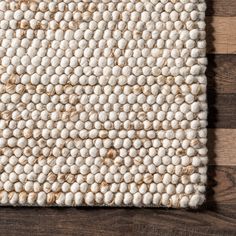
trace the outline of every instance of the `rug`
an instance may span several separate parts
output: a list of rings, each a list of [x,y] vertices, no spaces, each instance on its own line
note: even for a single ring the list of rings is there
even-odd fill
[[[205,68],[206,70],[205,12],[206,6],[203,0],[54,0],[0,0],[0,205],[49,206],[118,206],[192,208],[197,207],[204,202],[205,197],[207,162],[207,113]]]

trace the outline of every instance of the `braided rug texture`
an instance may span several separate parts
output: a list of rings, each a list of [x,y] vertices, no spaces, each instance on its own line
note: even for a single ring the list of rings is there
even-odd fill
[[[205,18],[206,6],[204,0],[52,0],[0,0],[0,205],[75,206],[87,205],[94,206],[162,206],[178,208],[196,207],[204,203],[207,165],[207,129],[206,79],[205,74],[206,65]]]

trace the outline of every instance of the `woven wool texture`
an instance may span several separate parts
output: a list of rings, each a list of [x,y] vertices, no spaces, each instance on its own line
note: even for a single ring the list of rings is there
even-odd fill
[[[0,204],[5,205],[75,206],[85,205],[100,206],[140,206],[196,207],[204,202],[207,166],[207,129],[206,79],[205,72],[207,61],[205,55],[205,12],[206,6],[203,0],[54,0],[0,0]]]

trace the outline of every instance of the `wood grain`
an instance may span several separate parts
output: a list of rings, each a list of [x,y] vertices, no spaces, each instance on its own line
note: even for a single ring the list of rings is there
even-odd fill
[[[209,112],[208,116],[209,128],[236,128],[236,66],[235,68],[236,60],[236,55],[208,55],[208,67],[207,71],[208,87],[207,91]]]
[[[148,209],[93,209],[95,208],[82,209],[22,209],[18,212],[14,209],[10,208],[2,209],[1,218],[1,233],[9,236],[14,235],[23,236],[32,235],[36,236],[51,235],[63,236],[66,235],[89,235],[93,236],[124,235],[128,236],[132,235],[198,235],[204,233],[204,235],[234,235],[236,225],[234,219],[236,215],[232,208],[228,207],[215,211],[208,210],[196,212],[180,210]]]
[[[219,166],[209,166],[208,171],[208,186],[207,201],[205,207],[210,207],[223,204],[236,204],[236,166],[223,166],[217,165]]]
[[[227,205],[218,207],[215,211],[211,210],[192,211],[180,210],[154,209],[106,209],[102,208],[98,209],[91,208],[83,209],[32,209],[20,209],[20,211],[10,208],[1,209],[1,225],[0,227],[2,235],[13,236],[45,236],[49,235],[66,236],[83,235],[92,236],[118,236],[123,235],[127,236],[134,235],[160,236],[197,235],[217,235],[222,236],[235,235],[236,221],[235,222],[236,212],[234,208]]]
[[[207,8],[207,10],[206,15],[209,16],[213,16],[211,15],[218,16],[236,16],[236,1],[234,0],[206,0]]]
[[[213,55],[215,54],[209,54],[208,57],[208,66],[207,70],[208,88],[208,96],[214,96],[217,94],[225,94],[236,93],[236,55],[228,54],[229,55],[224,54],[218,55],[220,54]]]
[[[209,112],[208,117],[208,127],[211,128],[236,128],[236,93],[232,93],[234,94],[208,94],[208,108]]]
[[[229,54],[235,54],[236,52],[236,17],[227,17],[216,16],[212,17],[206,17],[207,37],[207,49],[208,53]]]
[[[209,164],[212,165],[236,166],[236,129],[208,129],[208,150]]]

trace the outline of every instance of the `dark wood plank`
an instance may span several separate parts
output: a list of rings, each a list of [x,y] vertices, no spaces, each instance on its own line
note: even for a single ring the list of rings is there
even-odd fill
[[[132,208],[26,208],[2,207],[0,213],[0,229],[1,235],[14,235],[23,236],[32,235],[36,236],[49,235],[56,235],[60,236],[69,235],[161,235],[219,235],[236,235],[236,167],[212,166],[209,169],[209,189],[213,190],[208,192],[208,201],[200,210],[182,210],[149,208],[144,209]]]
[[[208,54],[208,67],[206,72],[208,81],[208,87],[207,91],[209,112],[208,117],[208,128],[236,128],[236,69],[235,65],[236,61],[236,55],[212,55]]]
[[[235,235],[236,231],[236,209],[235,205],[230,206],[226,205],[222,205],[215,210],[205,209],[199,211],[164,209],[129,209],[125,208],[107,209],[102,208],[98,209],[91,208],[83,209],[70,208],[62,209],[46,209],[40,208],[29,209],[25,208],[19,210],[11,208],[6,208],[1,210],[1,235],[35,236],[54,235],[60,236],[71,235],[69,236],[78,235],[104,236],[117,235],[166,235],[170,236],[175,235],[218,235],[222,236],[227,235]]]
[[[208,55],[208,67],[206,72],[208,81],[208,87],[207,91],[209,112],[208,117],[208,128],[236,128],[236,75],[236,70],[235,66],[236,60],[236,55]]]
[[[236,55],[228,54],[230,55],[222,54],[208,54],[208,65],[207,69],[208,89],[208,96],[211,96],[212,92],[215,96],[216,93],[219,94],[225,93],[223,94],[232,93],[236,93]]]
[[[234,94],[220,94],[208,93],[208,106],[209,110],[208,121],[208,127],[211,128],[236,128],[236,93]]]
[[[213,16],[211,15],[218,16],[236,16],[236,1],[234,0],[206,0],[207,8],[207,12],[205,13],[209,16]]]

